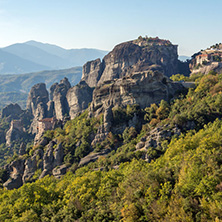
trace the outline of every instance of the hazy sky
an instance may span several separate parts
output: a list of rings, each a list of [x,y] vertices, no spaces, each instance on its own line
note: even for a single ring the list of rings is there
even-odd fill
[[[222,12],[222,0],[128,0],[0,0],[0,48],[14,43],[34,40],[46,43],[56,44],[65,48],[96,48],[106,50],[110,50],[117,44],[126,41],[134,39],[141,35],[146,36],[158,37],[168,39],[173,43],[179,45],[179,55],[190,55],[213,44],[222,42]]]

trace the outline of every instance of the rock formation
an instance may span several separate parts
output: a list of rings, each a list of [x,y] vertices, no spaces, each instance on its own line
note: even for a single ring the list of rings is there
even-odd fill
[[[97,60],[90,61],[86,63],[83,67],[82,76],[82,80],[86,82],[87,83],[89,87],[96,87],[97,84],[101,76],[104,69],[104,62],[100,62],[102,61],[99,59],[95,59]]]
[[[178,137],[181,133],[181,130],[177,127],[172,128],[170,129],[169,125],[164,125],[166,126],[158,127],[157,127],[152,130],[140,139],[140,142],[136,144],[136,149],[142,151],[146,151],[146,153],[149,149],[156,148],[162,149],[162,147],[161,143],[165,140],[166,140],[169,142],[171,140],[172,136],[177,135]],[[151,160],[151,159],[148,154],[146,154],[145,158],[149,163]]]
[[[68,91],[71,87],[71,86],[67,78],[63,78],[65,79],[61,80],[59,84],[55,86],[54,90],[51,89],[53,93],[52,99],[53,97],[55,112],[57,120],[58,119],[64,119],[62,118],[66,115],[69,115],[69,108],[68,103],[66,97],[66,95]]]
[[[91,144],[93,146],[94,146],[98,143],[102,142],[107,136],[111,129],[113,119],[112,106],[109,106],[105,108],[103,120],[103,124],[99,126],[98,131],[97,129],[97,134],[96,134],[94,139]]]
[[[7,131],[6,136],[6,145],[10,147],[12,144],[12,142],[16,141],[17,139],[17,141],[24,137],[23,125],[22,124],[21,120],[12,120],[11,123],[10,129]]]
[[[54,141],[50,141],[44,154],[42,158],[43,162],[42,171],[41,176],[40,174],[39,178],[43,178],[45,176],[50,174],[51,176],[53,169],[56,168],[57,168],[62,165],[63,161],[63,156],[64,156],[63,152],[63,148],[61,143],[58,144]],[[58,171],[54,170],[55,171],[56,171],[56,174],[59,178]],[[61,174],[63,171],[62,169]],[[53,147],[57,146],[56,147],[56,148]]]
[[[26,152],[26,146],[24,142],[23,141],[20,145],[19,154],[21,156],[25,154]]]
[[[5,167],[8,171],[10,175],[9,179],[3,184],[4,187],[9,190],[11,189],[18,188],[23,184],[22,180],[22,176],[24,171],[24,164],[25,160],[22,158],[19,159],[14,161]]]
[[[46,90],[46,85],[42,83],[33,86],[29,93],[26,111],[22,111],[18,105],[11,105],[5,108],[2,113],[3,117],[13,116],[15,118],[23,120],[21,116],[32,115],[32,123],[30,127],[30,132],[36,135],[34,153],[30,156],[24,159],[26,151],[24,144],[21,144],[19,152],[19,159],[6,167],[10,175],[10,179],[3,185],[8,189],[16,188],[27,182],[42,178],[47,175],[53,175],[58,178],[67,171],[67,167],[64,163],[64,151],[61,143],[56,140],[51,140],[43,136],[46,130],[50,130],[58,127],[62,128],[66,120],[70,117],[72,119],[88,107],[91,102],[89,109],[89,116],[97,116],[103,113],[103,123],[98,127],[97,134],[93,131],[90,136],[91,148],[105,140],[109,133],[117,134],[122,133],[127,128],[139,126],[140,118],[138,114],[133,115],[123,123],[114,125],[112,109],[118,106],[124,106],[138,104],[142,109],[153,103],[159,103],[162,99],[167,100],[171,99],[177,92],[184,89],[180,83],[175,83],[169,80],[167,76],[178,72],[177,46],[173,45],[168,41],[155,38],[142,38],[117,45],[101,62],[99,59],[86,63],[83,68],[83,74],[82,79],[78,85],[72,87],[66,77],[58,83],[53,84],[50,89],[50,93]],[[7,144],[11,145],[14,140],[22,137],[23,127],[14,120],[6,137]],[[79,165],[79,167],[97,159],[101,156],[107,155],[113,148],[107,147],[96,153],[91,153],[81,159]],[[158,138],[152,138],[148,136],[136,146],[137,149],[142,149],[149,146],[158,146],[159,142]],[[81,146],[81,141],[77,141],[76,147]]]
[[[46,117],[47,115],[47,104],[49,100],[49,96],[48,92],[44,83],[40,83],[33,86],[30,91],[29,94],[27,102],[27,110],[32,114],[33,118],[33,120],[30,128],[30,132],[33,134],[37,133],[37,122],[38,120]]]
[[[176,92],[183,89],[183,86],[179,83],[174,83],[171,81],[161,73],[157,71],[146,71],[142,72],[138,72],[122,78],[116,79],[118,80],[107,81],[100,85],[96,87],[93,93],[93,99],[90,108],[91,111],[97,115],[105,110],[104,104],[113,104],[116,106],[125,106],[128,104],[139,104],[140,108],[144,108],[148,106],[153,103],[158,103],[162,100],[168,100],[173,97]]]
[[[36,114],[37,108],[39,104],[42,104],[46,107],[43,107],[44,109],[42,113],[43,116],[46,111],[47,110],[46,105],[49,100],[49,96],[48,92],[44,83],[40,83],[35,85],[31,88],[29,94],[27,102],[27,110],[31,110],[30,111],[33,115],[34,117]],[[37,111],[40,112],[40,110]]]
[[[35,175],[36,170],[40,169],[41,171],[43,168],[43,164],[42,160],[44,153],[42,149],[37,149],[32,156],[27,159],[26,160],[24,164],[24,171],[22,176],[22,180],[24,184],[25,183],[33,180],[33,176]],[[37,179],[36,177],[35,179]]]
[[[107,55],[104,58],[102,62],[99,60],[92,61],[86,64],[83,69],[83,74],[82,79],[86,81],[88,85],[93,87],[97,85],[96,82],[99,78],[98,84],[102,84],[104,81],[118,79],[136,72],[151,70],[157,70],[162,71],[164,75],[169,76],[178,73],[178,61],[177,46],[166,40],[162,40],[158,38],[142,38],[138,38],[140,39],[119,44]]]
[[[85,81],[81,81],[79,84],[69,89],[69,90],[67,93],[66,97],[69,107],[69,116],[70,116],[72,120],[77,114],[83,110],[87,109],[89,104],[92,100],[92,94],[93,90],[87,85]]]
[[[50,88],[50,100],[53,100],[53,94],[55,90],[58,85],[58,83],[54,83]]]
[[[33,155],[26,159],[20,155],[25,155],[25,149],[24,145],[25,144],[21,145],[19,158],[10,164],[5,166],[5,168],[9,173],[9,177],[7,181],[2,185],[7,189],[11,189],[18,188],[24,184],[24,183],[33,181],[38,179],[38,175],[36,173],[37,170],[40,170],[42,172],[39,178],[44,178],[43,177],[49,174],[54,175],[58,178],[62,175],[66,173],[67,167],[63,163],[63,148],[61,143],[58,144],[54,141],[49,141],[43,140],[37,145],[39,146],[42,144],[48,146],[45,152],[40,148],[36,149]]]
[[[4,109],[3,107],[1,114],[1,118],[9,117],[9,115],[11,119],[18,119],[19,117],[23,112],[21,108],[18,104],[11,104],[7,105]]]

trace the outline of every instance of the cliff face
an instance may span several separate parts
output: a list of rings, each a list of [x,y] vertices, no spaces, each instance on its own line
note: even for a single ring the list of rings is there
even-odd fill
[[[177,45],[172,45],[169,41],[156,38],[139,38],[139,39],[117,45],[107,56],[105,56],[102,62],[99,59],[86,63],[83,68],[83,74],[81,82],[76,86],[72,87],[66,77],[58,83],[53,84],[50,89],[50,97],[51,101],[49,103],[49,95],[44,84],[38,84],[33,87],[30,92],[27,104],[27,109],[31,111],[35,120],[43,118],[56,116],[57,119],[63,119],[65,115],[73,118],[80,112],[86,109],[91,101],[97,107],[100,102],[107,102],[107,97],[113,97],[110,102],[124,105],[128,103],[132,104],[137,103],[145,106],[153,102],[159,102],[159,100],[167,98],[169,93],[166,84],[161,83],[161,81],[167,82],[162,75],[161,80],[157,80],[156,74],[151,81],[147,71],[153,71],[154,73],[162,73],[165,75],[169,75],[177,73],[178,67]],[[144,104],[143,93],[149,94],[149,98]],[[33,128],[37,128],[36,121],[33,121],[33,127],[32,132],[37,133]],[[92,98],[93,87],[96,87]],[[140,77],[134,73],[141,73]],[[146,86],[147,80],[149,83],[149,87]],[[151,85],[149,81],[155,82]],[[147,74],[142,75],[143,71]],[[113,82],[107,82],[108,81],[115,81]],[[127,95],[128,92],[131,96]]]
[[[5,166],[5,168],[9,174],[9,179],[2,185],[7,189],[11,189],[18,188],[28,181],[31,182],[36,171],[37,170],[41,170],[42,172],[39,179],[47,175],[55,175],[57,178],[66,173],[67,166],[62,165],[63,159],[63,148],[61,144],[54,141],[45,141],[39,144],[43,145],[47,145],[45,152],[41,149],[36,149],[32,156],[25,158],[24,156],[20,155],[18,159],[9,164]],[[53,146],[57,146],[54,150]]]
[[[58,83],[54,83],[50,89],[49,94],[44,83],[35,84],[30,91],[27,102],[27,110],[23,111],[18,105],[10,105],[2,110],[2,117],[6,117],[10,116],[10,121],[13,119],[21,119],[21,116],[31,115],[32,121],[29,132],[33,134],[38,134],[38,121],[42,119],[55,117],[59,120],[63,120],[67,116],[73,118],[87,108],[89,103],[91,103],[90,110],[97,114],[104,111],[107,107],[120,105],[124,106],[128,104],[139,104],[141,108],[148,106],[152,103],[158,103],[162,99],[168,100],[180,87],[169,81],[164,75],[170,75],[178,72],[177,46],[172,44],[168,41],[157,38],[143,38],[141,37],[135,40],[119,44],[107,55],[104,57],[103,62],[99,59],[92,61],[86,63],[83,68],[83,73],[81,82],[72,88],[67,78],[65,78]],[[11,133],[7,138],[14,138]]]
[[[105,81],[123,77],[131,74],[135,72],[139,72],[149,70],[157,70],[162,71],[164,75],[169,76],[178,72],[178,61],[177,46],[172,44],[168,41],[155,38],[156,39],[148,38],[141,38],[136,40],[128,42],[123,43],[116,46],[109,54],[105,56],[102,62],[99,60],[92,61],[84,66],[82,79],[86,81],[89,86],[94,87],[98,84],[101,84]],[[96,82],[96,79],[100,79]]]
[[[100,79],[104,69],[104,62],[100,62],[102,61],[99,59],[95,59],[97,60],[87,62],[83,67],[82,76],[82,80],[86,82],[87,83],[89,87],[95,87]]]
[[[29,94],[27,102],[27,110],[32,114],[33,118],[33,120],[30,128],[30,132],[34,134],[37,133],[37,122],[39,119],[46,118],[47,116],[47,104],[49,100],[49,96],[48,92],[44,83],[40,83],[33,86],[30,91]]]
[[[7,131],[6,136],[6,144],[7,146],[11,146],[13,141],[18,140],[23,137],[25,137],[22,124],[21,120],[12,120],[11,123],[10,129]]]
[[[93,93],[93,99],[90,108],[91,112],[98,114],[104,111],[106,106],[125,106],[128,104],[138,104],[142,108],[146,107],[153,103],[158,103],[162,100],[168,100],[173,97],[176,92],[183,89],[182,85],[171,82],[168,78],[158,71],[146,71],[142,72],[134,73],[126,77],[120,78],[121,79],[107,81],[100,85],[96,87]]]
[[[18,104],[11,104],[7,105],[4,109],[3,107],[0,117],[1,115],[1,118],[5,118],[10,117],[10,119],[18,119],[19,117],[23,112],[21,108]]]
[[[58,119],[62,119],[64,116],[69,114],[69,108],[68,103],[66,97],[66,95],[68,91],[71,87],[71,86],[67,78],[63,78],[65,79],[61,80],[59,84],[57,84],[53,91],[53,97],[55,112],[57,120]]]
[[[92,94],[93,90],[83,81],[82,80],[79,84],[69,89],[66,96],[68,102],[69,108],[69,115],[72,120],[77,114],[83,110],[87,109],[89,104],[92,100]]]
[[[43,83],[39,83],[32,87],[29,93],[28,99],[27,102],[27,110],[31,110],[29,111],[35,116],[37,110],[37,106],[41,103],[46,105],[49,100],[49,98],[48,91],[46,89],[46,85]]]
[[[62,145],[58,141],[43,137],[44,131],[58,127],[63,127],[67,116],[72,119],[84,110],[88,109],[88,104],[91,103],[89,110],[89,116],[96,116],[102,113],[104,114],[103,122],[98,128],[97,133],[93,132],[90,136],[90,142],[92,147],[104,141],[111,131],[114,134],[122,133],[128,127],[140,127],[139,116],[135,115],[125,123],[121,123],[117,127],[113,122],[113,109],[117,106],[123,106],[137,104],[143,109],[153,103],[158,103],[162,100],[168,100],[174,96],[177,92],[183,90],[183,86],[179,83],[174,83],[168,79],[167,75],[176,74],[178,69],[177,50],[177,46],[173,45],[168,41],[159,39],[141,38],[140,39],[124,43],[117,45],[101,62],[100,59],[86,63],[83,68],[83,77],[79,84],[72,88],[67,78],[65,78],[58,83],[53,84],[50,89],[50,93],[48,93],[45,84],[40,83],[32,87],[30,91],[27,103],[27,110],[22,112],[32,114],[32,123],[30,129],[31,134],[36,134],[35,141],[36,147],[40,147],[32,155],[25,159],[21,154],[19,162],[15,162],[13,166],[7,166],[7,169],[10,174],[10,179],[3,185],[8,189],[13,189],[13,182],[15,187],[20,186],[26,182],[31,181],[36,170],[41,170],[42,172],[39,178],[52,174],[57,177],[65,173],[67,168],[64,164],[64,151]],[[8,133],[8,142],[9,146],[11,142],[10,138],[18,136],[23,132],[14,127]],[[92,160],[111,151],[109,148],[79,163],[83,165]],[[51,119],[55,120],[55,124],[48,125]],[[6,116],[8,112],[6,108],[3,114]],[[81,146],[80,142],[76,144],[76,148]],[[39,123],[45,124],[41,129]],[[18,106],[16,112],[20,113]]]

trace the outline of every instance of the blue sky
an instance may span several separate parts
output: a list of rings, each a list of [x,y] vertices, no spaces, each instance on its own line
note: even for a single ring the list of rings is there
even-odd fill
[[[216,43],[222,42],[222,30],[221,26],[222,18],[222,0],[185,0],[100,0],[24,0],[0,0],[0,48],[14,43],[32,40],[48,43],[55,44],[65,48],[96,48],[106,50],[110,50],[117,44],[126,41],[134,39],[141,35],[146,36],[158,37],[168,39],[173,43],[179,45],[179,54],[189,56],[198,51]]]

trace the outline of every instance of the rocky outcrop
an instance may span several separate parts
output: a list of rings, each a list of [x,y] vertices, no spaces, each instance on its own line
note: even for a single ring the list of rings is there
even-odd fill
[[[21,156],[25,154],[26,152],[26,145],[23,141],[20,145],[19,152],[20,157]]]
[[[14,141],[18,141],[26,135],[24,135],[23,126],[21,120],[13,120],[12,119],[10,128],[6,133],[6,145],[10,147]]]
[[[104,141],[111,129],[113,119],[112,106],[108,106],[110,107],[105,108],[103,119],[103,124],[100,125],[97,131],[97,134],[96,134],[94,139],[91,144],[93,146],[94,146],[99,143],[103,141]]]
[[[23,158],[19,158],[19,159],[14,161],[10,164],[5,167],[5,168],[9,173],[9,178],[3,185],[6,189],[10,190],[15,188],[19,188],[23,184],[22,180],[22,176],[24,171],[24,164],[25,160]]]
[[[103,123],[99,126],[96,135],[94,131],[90,133],[91,151],[93,146],[104,141],[111,131],[114,134],[123,133],[124,129],[139,128],[140,116],[136,113],[120,123],[114,123],[113,114],[113,110],[118,106],[124,106],[138,104],[142,109],[153,103],[159,103],[162,99],[167,100],[171,99],[177,92],[184,89],[180,83],[174,83],[165,76],[177,73],[178,68],[177,51],[177,46],[173,45],[168,41],[159,39],[139,38],[140,39],[117,45],[101,62],[100,59],[86,63],[83,68],[83,74],[82,79],[78,85],[72,87],[66,77],[58,83],[53,84],[50,89],[50,99],[45,84],[38,84],[32,87],[27,102],[27,112],[31,113],[33,120],[31,126],[31,132],[37,135],[32,155],[24,159],[26,151],[25,144],[21,144],[19,152],[18,166],[9,168],[10,177],[4,186],[8,189],[16,188],[27,182],[30,182],[48,175],[53,175],[58,178],[66,172],[68,168],[64,163],[64,151],[61,143],[42,136],[46,130],[50,130],[58,127],[62,127],[69,116],[73,119],[77,115],[87,108],[90,102],[89,117],[96,116],[103,114]],[[148,149],[152,146],[160,146],[161,142],[160,136],[166,138],[171,137],[174,133],[162,130],[153,132],[145,137],[135,146],[139,150]],[[98,153],[93,152],[81,159],[79,166],[85,165],[92,161],[96,161],[99,157],[107,155],[112,149],[107,146]],[[8,133],[8,144],[11,144],[14,139],[21,138],[23,129],[13,127]],[[10,108],[4,110],[3,116],[7,116],[13,114]],[[17,107],[17,112],[19,116],[23,115]],[[78,141],[75,146],[80,146],[82,141]]]
[[[145,151],[149,151],[147,150],[159,147],[160,150],[161,148],[161,143],[165,140],[167,140],[169,142],[171,140],[172,136],[177,135],[178,137],[181,133],[181,131],[178,127],[174,126],[176,127],[170,129],[169,125],[164,125],[166,126],[158,127],[157,127],[150,131],[148,134],[141,138],[140,142],[136,144],[136,150]],[[148,154],[146,154],[145,158],[149,163],[151,160],[151,159]]]
[[[79,165],[79,166],[83,166],[86,165],[91,162],[95,162],[98,158],[102,156],[106,156],[107,154],[111,152],[111,149],[106,149],[102,150],[103,151],[97,153],[93,152],[92,152],[80,160]]]
[[[54,177],[59,179],[59,178],[67,172],[68,167],[64,164],[63,165],[56,167],[53,169],[52,173]]]
[[[24,172],[22,178],[23,183],[25,183],[33,180],[33,177],[37,169],[43,170],[43,165],[42,161],[43,155],[44,154],[42,149],[37,149],[32,156],[27,159],[24,164]],[[35,179],[37,179],[36,177]]]
[[[40,83],[33,86],[30,91],[29,94],[27,102],[27,110],[32,114],[33,118],[32,125],[31,123],[30,131],[32,134],[36,134],[37,133],[38,121],[40,119],[47,117],[47,111],[48,109],[47,104],[49,100],[49,97],[48,92],[44,83]]]
[[[41,176],[40,174],[40,178],[42,178],[47,175],[50,174],[53,168],[53,163],[54,159],[53,152],[53,147],[56,143],[54,141],[50,141],[50,142],[47,147],[47,149],[44,154],[43,159],[43,170]]]
[[[66,95],[68,91],[71,87],[71,86],[67,78],[64,78],[63,81],[62,79],[58,85],[57,84],[53,92],[53,97],[55,112],[57,120],[58,119],[63,119],[63,118],[65,115],[69,115],[69,106],[66,97]]]
[[[44,154],[43,159],[43,170],[39,178],[42,178],[47,175],[52,174],[52,172],[55,167],[59,167],[62,164],[63,160],[63,151],[62,144],[60,143],[57,145],[58,144],[54,141],[50,141],[50,142],[47,147],[47,149]],[[56,146],[57,144],[56,150],[55,148],[54,150],[54,146]],[[58,175],[58,172],[57,173]]]
[[[72,120],[79,112],[80,112],[88,108],[89,103],[92,101],[92,96],[93,90],[87,85],[85,81],[81,81],[79,84],[69,89],[68,93],[67,93],[66,97],[69,107],[69,114]]]
[[[37,146],[39,147],[47,145],[45,153],[41,147],[35,150],[34,154],[26,159],[22,157],[26,152],[25,144],[22,142],[19,152],[19,158],[10,164],[5,166],[5,168],[9,175],[8,180],[4,184],[5,189],[11,189],[18,188],[25,183],[34,181],[39,178],[42,178],[47,175],[54,175],[58,178],[65,174],[67,170],[67,166],[63,165],[63,156],[64,158],[62,143],[57,144],[54,140],[49,142],[45,137]],[[36,172],[40,169],[41,175],[39,176]]]
[[[50,88],[50,92],[49,90],[50,94],[50,100],[53,100],[53,94],[55,90],[58,85],[58,83],[54,83]]]
[[[47,117],[54,117],[55,115],[55,108],[54,101],[49,101],[47,104]]]
[[[10,127],[7,131],[0,129],[0,144],[6,142],[6,146],[11,146],[14,141],[18,141],[24,139],[31,138],[31,137],[27,132],[27,130],[30,125],[31,119],[33,118],[29,111],[25,110],[22,110],[18,104],[12,104],[8,105],[2,110],[0,118],[4,118],[4,122],[5,124],[9,124],[10,122]]]
[[[33,115],[34,117],[36,114],[37,108],[39,104],[42,104],[44,106],[42,112],[45,112],[47,109],[46,105],[49,100],[49,98],[48,91],[47,91],[45,83],[41,83],[34,85],[31,89],[28,97],[27,104],[27,110],[31,110],[30,111]],[[40,110],[37,111],[40,112]]]
[[[174,83],[171,81],[161,73],[157,71],[146,71],[132,74],[129,76],[125,77],[115,80],[105,82],[99,86],[96,87],[93,93],[93,99],[90,108],[91,111],[97,115],[104,111],[106,104],[112,104],[116,106],[125,106],[128,104],[139,104],[140,108],[144,108],[148,106],[153,103],[159,103],[162,99],[167,101],[175,95],[176,93],[184,88],[180,83]]]
[[[82,80],[86,82],[87,83],[89,87],[96,87],[97,84],[101,76],[104,69],[104,62],[100,62],[102,61],[99,59],[95,59],[97,60],[87,62],[83,67],[82,76]]]
[[[178,73],[178,62],[177,45],[173,45],[170,41],[166,40],[162,40],[158,38],[142,38],[142,37],[136,40],[122,43],[114,47],[114,48],[109,54],[105,56],[102,62],[99,60],[92,61],[84,65],[82,79],[86,81],[90,86],[95,86],[104,82],[108,80],[112,80],[124,77],[136,72],[140,72],[150,70],[156,70],[161,71],[164,75],[169,76]]]
[[[18,119],[19,117],[23,112],[21,108],[18,104],[11,104],[7,105],[4,109],[3,107],[0,118],[10,117],[12,119]]]

